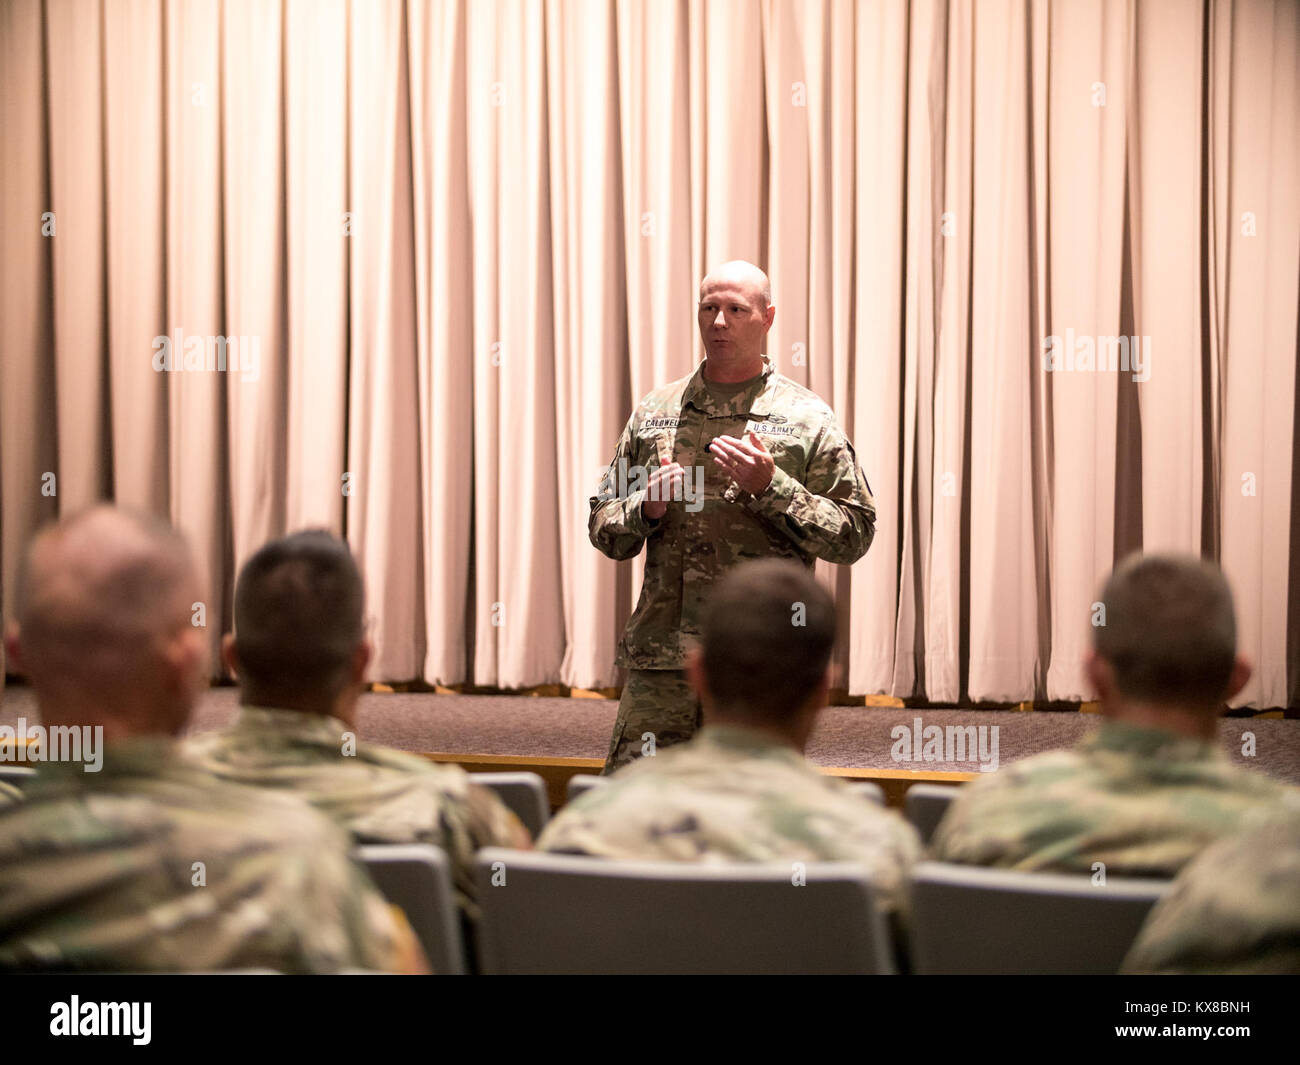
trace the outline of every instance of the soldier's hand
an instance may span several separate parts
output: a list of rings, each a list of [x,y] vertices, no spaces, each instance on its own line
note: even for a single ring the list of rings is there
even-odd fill
[[[679,464],[661,459],[661,466],[651,474],[647,487],[647,497],[642,506],[644,516],[655,521],[665,515],[668,502],[676,493],[683,481],[684,471]]]
[[[756,496],[765,491],[772,479],[775,468],[775,461],[760,438],[751,430],[745,439],[738,439],[727,436],[717,437],[709,446],[718,467],[741,488]]]

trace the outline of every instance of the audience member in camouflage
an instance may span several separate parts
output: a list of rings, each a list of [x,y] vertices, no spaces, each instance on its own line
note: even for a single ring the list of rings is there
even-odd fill
[[[1111,875],[1171,877],[1204,847],[1236,828],[1247,813],[1280,801],[1287,787],[1262,774],[1236,766],[1209,741],[1173,735],[1164,730],[1133,727],[1121,721],[1105,721],[1098,731],[1073,749],[1029,757],[965,785],[937,830],[931,845],[934,857],[945,861],[1033,870],[1090,873],[1099,861]]]
[[[285,791],[306,800],[364,843],[431,843],[447,850],[462,911],[471,921],[477,917],[472,861],[475,850],[487,846],[530,848],[530,834],[494,794],[476,785],[460,767],[434,764],[414,755],[357,741],[357,707],[372,649],[364,634],[364,583],[346,544],[324,531],[307,531],[265,544],[244,566],[237,583],[234,608],[235,632],[222,642],[226,664],[239,679],[244,704],[235,723],[223,730],[194,737],[186,744],[189,755],[210,772],[233,782]]]
[[[897,816],[850,792],[842,781],[821,774],[801,754],[827,696],[835,622],[831,597],[806,570],[790,562],[769,560],[742,564],[718,583],[703,616],[702,648],[688,657],[688,673],[705,706],[705,727],[688,742],[625,767],[562,810],[538,838],[539,849],[609,858],[698,862],[778,862],[852,860],[870,868],[884,911],[905,914],[904,880],[921,847],[915,831]],[[792,605],[804,604],[803,626],[791,625]]]
[[[489,791],[472,783],[470,775],[456,766],[433,764],[418,756],[380,746],[358,742],[352,729],[335,717],[296,711],[244,706],[232,727],[196,736],[187,742],[188,755],[206,770],[230,781],[283,791],[305,800],[346,829],[358,843],[431,843],[449,852],[454,884],[462,910],[472,919],[478,917],[471,867],[475,850],[487,846],[531,848],[530,835],[515,816]]]
[[[648,545],[642,594],[620,643],[616,664],[631,670],[605,769],[607,773],[640,754],[642,732],[654,732],[659,748],[683,739],[676,721],[688,719],[693,708],[675,698],[658,714],[646,704],[651,692],[685,683],[681,671],[690,640],[698,636],[700,611],[713,583],[732,566],[746,559],[785,557],[811,567],[816,559],[850,565],[866,553],[874,536],[875,504],[852,447],[828,406],[812,392],[779,373],[761,351],[775,314],[766,275],[749,263],[732,262],[713,271],[701,284],[698,319],[707,357],[692,375],[649,393],[632,412],[597,494],[590,499],[589,535],[594,546],[615,560],[631,559]],[[674,679],[635,678],[635,671],[674,671]]]
[[[1087,661],[1088,674],[1101,699],[1102,728],[1072,750],[1035,755],[963,787],[931,840],[932,855],[938,860],[1030,870],[1093,873],[1097,862],[1112,876],[1172,877],[1204,847],[1238,828],[1249,813],[1277,804],[1294,791],[1262,774],[1233,765],[1217,748],[1217,721],[1224,701],[1238,692],[1249,677],[1250,666],[1237,655],[1231,591],[1214,565],[1191,557],[1149,556],[1127,560],[1114,572],[1103,594],[1105,624],[1094,629],[1094,648]]]
[[[1206,849],[1182,871],[1170,894],[1155,907],[1125,962],[1123,971],[1192,974],[1300,974],[1300,808],[1290,807],[1244,835],[1233,835]]]
[[[170,738],[144,737],[111,744],[99,772],[86,774],[80,764],[48,764],[26,789],[24,802],[0,812],[0,968],[151,971],[267,968],[290,973],[326,973],[349,967],[388,971],[411,969],[414,957],[410,929],[393,914],[349,858],[346,835],[302,802],[222,783],[186,763]]]
[[[216,781],[182,760],[175,737],[184,728],[205,674],[205,635],[189,621],[198,586],[186,546],[178,533],[153,520],[101,506],[38,535],[24,559],[17,591],[16,623],[6,635],[10,661],[29,676],[45,726],[88,731],[103,761],[45,761],[24,789],[24,802],[0,811],[0,966],[21,968],[166,971],[264,967],[289,972],[330,972],[344,967],[421,972],[424,962],[407,922],[391,910],[348,856],[349,840],[333,824],[302,802]]]

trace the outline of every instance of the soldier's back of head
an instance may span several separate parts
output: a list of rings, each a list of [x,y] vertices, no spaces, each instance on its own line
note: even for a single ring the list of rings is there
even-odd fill
[[[1251,813],[1281,801],[1289,790],[1263,774],[1233,764],[1218,747],[1217,720],[1225,702],[1245,684],[1250,668],[1237,654],[1232,596],[1222,573],[1211,563],[1190,556],[1151,555],[1126,558],[1105,583],[1086,668],[1101,701],[1101,727],[1072,749],[1032,755],[963,787],[932,839],[932,851],[940,860],[1062,872],[1171,878],[1200,850],[1233,830]]]
[[[199,586],[184,538],[157,519],[100,505],[43,531],[30,544],[19,573],[16,622],[6,637],[11,660],[31,681],[47,736],[76,735],[76,756],[59,755],[52,743],[35,781],[25,785],[23,802],[0,813],[0,962],[9,966],[69,968],[214,968],[255,965],[294,971],[356,966],[391,969],[410,944],[364,875],[349,861],[347,837],[305,804],[224,785],[184,762],[177,741],[205,679],[205,636],[189,622]]]

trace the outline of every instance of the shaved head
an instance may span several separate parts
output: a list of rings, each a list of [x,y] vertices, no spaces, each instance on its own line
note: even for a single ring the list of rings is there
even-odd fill
[[[771,290],[769,278],[758,266],[743,260],[730,260],[717,266],[709,272],[701,282],[700,295],[702,299],[708,289],[716,285],[735,285],[746,289],[752,293],[758,309],[766,309],[771,303]]]
[[[190,609],[199,592],[189,550],[181,534],[155,518],[108,506],[97,506],[41,531],[31,542],[21,566],[16,591],[16,632],[10,636],[10,650],[38,693],[44,719],[70,716],[73,723],[115,718],[130,731],[174,731],[178,717],[182,725],[197,689],[197,673],[202,664],[202,636],[190,623]]]

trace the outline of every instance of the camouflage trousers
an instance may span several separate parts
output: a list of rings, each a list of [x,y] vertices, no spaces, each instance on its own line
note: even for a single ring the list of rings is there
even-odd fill
[[[606,760],[602,774],[607,775],[638,758],[659,749],[689,740],[700,726],[701,707],[682,670],[630,670],[624,686]]]

